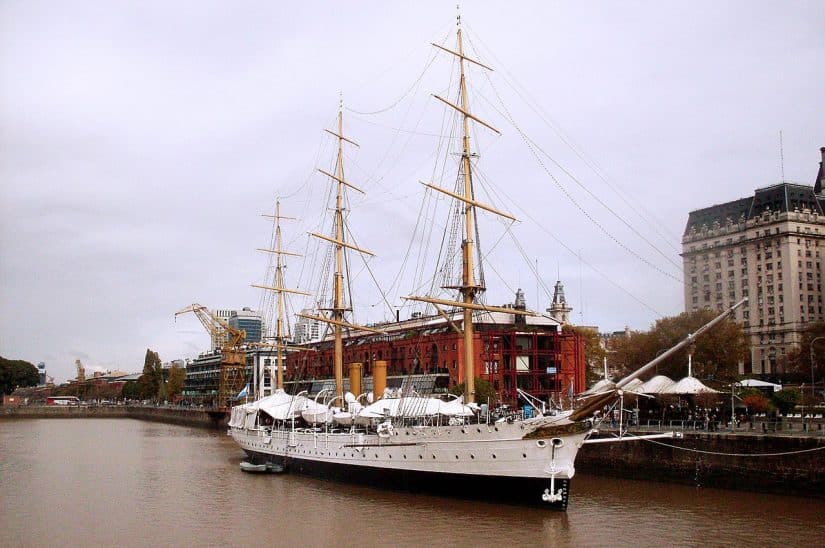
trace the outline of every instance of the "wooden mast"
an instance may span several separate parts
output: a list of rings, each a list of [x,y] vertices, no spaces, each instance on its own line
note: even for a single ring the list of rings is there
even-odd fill
[[[532,312],[486,306],[475,302],[477,295],[486,289],[475,280],[474,262],[476,253],[474,237],[476,229],[475,209],[479,208],[515,221],[513,216],[476,201],[473,194],[470,136],[470,120],[476,122],[500,135],[499,131],[470,112],[465,73],[465,61],[475,64],[487,70],[492,70],[487,66],[464,55],[461,21],[460,14],[457,19],[457,52],[436,44],[432,45],[458,58],[460,79],[459,92],[459,106],[437,95],[433,96],[463,115],[462,161],[463,189],[461,193],[454,193],[428,183],[422,183],[427,187],[443,193],[463,202],[465,218],[462,248],[462,276],[461,285],[457,287],[461,296],[461,301],[454,301],[424,297],[408,296],[403,298],[438,305],[452,306],[463,309],[463,349],[465,396],[467,402],[475,402],[474,328],[472,315],[474,310],[530,315],[536,315]]]
[[[463,244],[463,269],[461,293],[463,304],[468,305],[473,304],[478,291],[484,289],[476,285],[473,262],[474,256],[475,206],[471,203],[474,199],[471,174],[469,120],[469,110],[464,67],[464,56],[460,15],[458,19],[457,39],[460,73],[460,92],[461,108],[463,112],[463,144],[462,157],[463,169],[465,209],[465,238]],[[475,402],[475,394],[474,377],[475,373],[474,360],[474,339],[473,310],[469,307],[465,307],[463,311],[463,336],[465,375],[465,400],[469,403]]]
[[[279,290],[277,293],[276,316],[276,389],[283,389],[284,385],[283,364],[283,336],[284,292]],[[281,250],[280,205],[280,201],[276,200],[276,221],[275,245],[276,255],[276,277],[275,286],[283,288],[283,268]]]
[[[251,284],[255,287],[276,292],[276,329],[275,338],[276,358],[276,376],[275,385],[276,389],[284,389],[284,376],[283,353],[286,347],[284,341],[286,337],[283,329],[285,308],[284,303],[284,293],[308,295],[306,292],[284,288],[283,267],[282,255],[300,257],[300,254],[289,252],[282,249],[281,227],[280,223],[281,219],[294,220],[294,218],[281,216],[280,211],[280,200],[276,199],[275,215],[263,214],[267,218],[271,218],[275,224],[275,249],[258,249],[258,251],[276,254],[276,266],[273,286]],[[263,386],[263,375],[261,375],[261,386]],[[260,394],[263,395],[263,389]]]
[[[343,396],[343,346],[342,335],[345,310],[343,296],[344,245],[340,244],[344,241],[343,210],[344,175],[343,156],[343,107],[341,104],[338,115],[338,152],[335,171],[337,186],[336,204],[334,224],[335,239],[339,242],[335,246],[335,260],[336,268],[334,278],[334,297],[332,311],[332,319],[337,323],[333,323],[334,335],[334,368],[336,395]]]
[[[339,105],[337,132],[324,130],[338,139],[338,149],[334,174],[318,169],[322,173],[337,183],[336,202],[334,216],[333,238],[311,232],[309,234],[322,240],[332,243],[335,249],[335,270],[333,284],[333,303],[330,309],[331,317],[327,317],[304,314],[298,314],[298,316],[333,325],[334,341],[334,370],[336,395],[343,398],[343,329],[363,330],[374,333],[384,333],[384,331],[357,325],[346,321],[344,317],[346,312],[352,310],[344,303],[344,274],[345,266],[344,255],[345,249],[350,249],[373,257],[371,252],[360,248],[346,241],[343,215],[345,187],[363,193],[363,191],[345,179],[343,157],[343,144],[346,142],[357,147],[358,143],[344,136],[343,129],[343,101]]]

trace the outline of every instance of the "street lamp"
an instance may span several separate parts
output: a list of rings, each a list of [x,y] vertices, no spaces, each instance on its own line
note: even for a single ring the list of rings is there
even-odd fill
[[[814,384],[814,376],[815,357],[814,352],[814,343],[818,340],[825,340],[825,336],[818,336],[813,339],[810,343],[810,349],[811,371],[811,383],[812,399],[812,403],[815,399]]]

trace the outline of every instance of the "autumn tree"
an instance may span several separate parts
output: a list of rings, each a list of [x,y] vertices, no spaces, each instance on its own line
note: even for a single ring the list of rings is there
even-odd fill
[[[586,376],[586,383],[588,387],[600,379],[601,375],[603,361],[606,355],[606,351],[602,346],[598,332],[594,329],[583,327],[568,325],[564,325],[564,332],[571,332],[577,334],[583,338],[585,344]]]
[[[747,346],[741,325],[727,317],[696,340],[690,347],[683,349],[658,365],[656,369],[657,373],[678,379],[687,375],[688,354],[692,352],[693,376],[730,382],[738,377],[738,363],[746,358]],[[657,320],[649,332],[633,331],[628,337],[615,340],[612,347],[612,362],[626,374],[652,360],[658,355],[671,348],[714,318],[718,313],[707,308]]]
[[[168,373],[168,378],[166,382],[166,388],[167,398],[171,400],[177,396],[180,395],[183,389],[186,375],[186,372],[184,368],[180,367],[177,364],[173,364]]]
[[[822,382],[822,378],[825,374],[825,322],[817,322],[809,325],[802,333],[802,338],[799,345],[790,350],[783,365],[782,380],[786,382],[805,383],[810,383],[813,376],[815,382]],[[813,364],[811,360],[811,352],[813,348]],[[818,337],[824,337],[818,341]]]

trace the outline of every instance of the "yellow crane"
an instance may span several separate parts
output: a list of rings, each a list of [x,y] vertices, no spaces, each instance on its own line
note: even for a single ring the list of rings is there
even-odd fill
[[[241,347],[246,336],[245,331],[232,327],[224,320],[211,312],[204,306],[195,303],[175,313],[175,317],[191,312],[195,315],[210,335],[221,355],[220,370],[217,407],[223,409],[230,408],[233,399],[243,388],[245,384],[246,354]]]

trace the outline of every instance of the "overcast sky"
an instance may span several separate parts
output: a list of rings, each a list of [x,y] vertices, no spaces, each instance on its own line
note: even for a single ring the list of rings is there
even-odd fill
[[[455,94],[448,84],[453,64],[449,54],[437,54],[430,41],[454,48],[455,6],[450,2],[47,2],[6,0],[0,4],[0,355],[44,363],[59,381],[73,376],[75,358],[94,368],[139,371],[147,347],[158,351],[162,360],[194,356],[209,343],[195,317],[173,319],[174,312],[195,301],[212,308],[258,307],[262,296],[248,284],[264,280],[267,259],[254,249],[268,245],[271,228],[259,214],[272,211],[275,195],[283,196],[283,212],[303,219],[284,228],[285,238],[299,253],[308,250],[306,231],[316,228],[327,181],[314,168],[331,166],[334,142],[321,130],[332,128],[341,92],[345,103],[345,132],[362,146],[347,151],[347,175],[368,193],[351,199],[351,225],[358,244],[376,253],[369,266],[385,288],[396,278],[414,230],[424,192],[418,180],[432,180],[444,109],[430,94]],[[487,301],[494,305],[513,301],[512,289],[522,287],[532,308],[550,304],[521,255],[540,270],[543,286],[551,286],[560,274],[576,321],[606,330],[648,327],[657,317],[683,311],[679,243],[689,210],[742,197],[782,179],[779,132],[783,131],[785,180],[812,185],[825,141],[825,4],[821,2],[466,2],[462,9],[468,51],[495,71],[470,70],[471,110],[502,132],[501,138],[480,127],[474,130],[479,196],[521,219],[512,229],[525,253],[519,253],[500,223],[483,218],[482,242],[490,246]],[[370,289],[354,309],[358,322],[380,321],[392,313]],[[414,277],[404,274],[389,293],[392,307],[413,290]],[[293,286],[310,277],[296,264],[287,272]],[[356,266],[359,284],[370,276]]]

